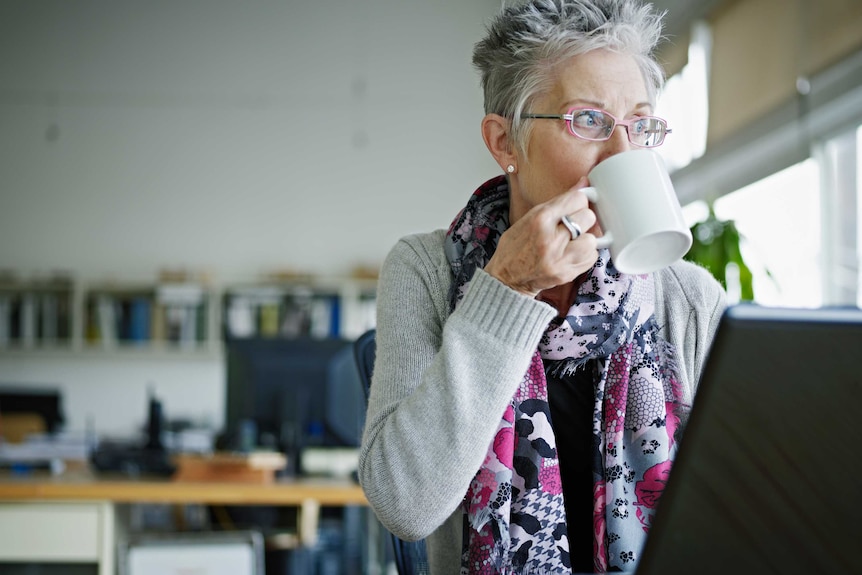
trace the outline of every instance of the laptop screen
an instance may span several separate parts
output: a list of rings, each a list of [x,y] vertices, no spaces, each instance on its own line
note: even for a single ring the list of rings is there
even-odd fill
[[[862,312],[858,309],[779,309],[740,304],[726,310],[709,354],[677,458],[638,567],[638,573],[862,573],[860,497],[862,482],[862,345]]]

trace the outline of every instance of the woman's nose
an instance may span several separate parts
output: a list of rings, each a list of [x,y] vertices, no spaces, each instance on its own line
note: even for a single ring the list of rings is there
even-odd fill
[[[607,141],[603,142],[604,146],[600,159],[602,160],[622,152],[632,149],[632,146],[628,138],[627,127],[620,125],[616,125],[610,137]]]

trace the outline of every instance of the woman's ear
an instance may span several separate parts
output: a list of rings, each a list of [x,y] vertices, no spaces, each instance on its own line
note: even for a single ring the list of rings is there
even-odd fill
[[[488,114],[483,118],[482,125],[482,136],[488,149],[492,156],[504,172],[512,173],[517,169],[518,163],[518,159],[514,151],[514,143],[511,138],[510,127],[510,121],[504,117],[497,114]]]

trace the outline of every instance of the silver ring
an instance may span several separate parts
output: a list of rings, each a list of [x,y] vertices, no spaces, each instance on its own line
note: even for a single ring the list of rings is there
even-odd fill
[[[577,224],[571,221],[567,215],[562,215],[561,220],[562,224],[567,228],[571,235],[571,240],[573,241],[577,239],[582,233],[581,227]]]

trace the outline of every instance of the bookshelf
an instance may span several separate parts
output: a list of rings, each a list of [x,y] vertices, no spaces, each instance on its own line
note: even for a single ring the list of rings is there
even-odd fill
[[[338,337],[354,339],[375,324],[376,281],[368,279],[307,278],[300,280],[277,280],[259,283],[232,286],[225,290],[222,303],[223,331],[224,338],[287,338],[308,337],[321,339]]]
[[[66,276],[56,276],[43,279],[37,278],[25,281],[10,274],[4,274],[0,279],[0,349],[30,349],[37,348],[66,349],[71,346],[74,338],[74,304],[75,292],[73,280]]]
[[[83,345],[88,348],[104,349],[131,348],[179,349],[190,350],[206,349],[211,343],[212,306],[215,296],[213,290],[201,284],[185,282],[181,283],[138,284],[98,284],[86,286],[83,295]]]
[[[301,337],[324,338],[355,338],[375,324],[376,280],[367,278],[341,277],[324,278],[315,276],[286,279],[267,279],[221,285],[199,281],[109,282],[81,281],[65,276],[47,279],[0,278],[0,354],[27,353],[167,353],[174,355],[194,355],[219,353],[224,338],[286,338]]]

